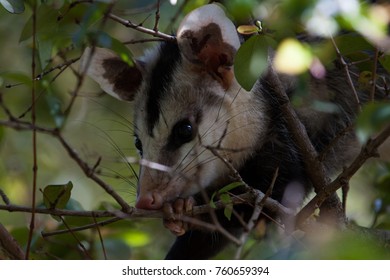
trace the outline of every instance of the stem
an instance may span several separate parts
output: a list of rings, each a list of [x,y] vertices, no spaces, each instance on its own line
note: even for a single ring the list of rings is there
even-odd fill
[[[37,178],[38,174],[37,151],[37,132],[33,127],[32,132],[32,138],[33,160],[33,184],[31,204],[31,218],[30,222],[28,239],[27,244],[25,259],[29,259],[29,257],[35,224],[35,208],[36,200]],[[31,72],[32,80],[32,84],[31,97],[32,101],[31,120],[32,126],[35,127],[36,121],[36,106],[35,102],[36,92],[36,79],[35,81],[36,73],[36,58],[35,54],[36,50],[37,14],[37,4],[34,0],[32,10],[33,10],[32,19],[33,36],[32,49],[32,62],[31,66],[32,74]]]
[[[155,37],[161,38],[168,41],[172,41],[176,40],[175,36],[173,36],[163,33],[159,31],[154,31],[156,30],[146,28],[140,25],[135,24],[128,20],[123,19],[111,13],[110,13],[106,16],[109,18],[127,27],[134,29],[143,33],[151,35]]]

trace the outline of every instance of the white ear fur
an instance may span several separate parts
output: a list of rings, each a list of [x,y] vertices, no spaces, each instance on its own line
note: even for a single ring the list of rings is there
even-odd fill
[[[236,28],[233,23],[226,15],[223,9],[219,6],[215,4],[208,4],[196,9],[187,15],[183,20],[179,26],[177,36],[179,40],[186,31],[189,30],[195,33],[211,23],[216,23],[221,30],[223,41],[233,47],[237,50],[240,46],[240,42],[239,38],[237,34]]]
[[[223,10],[218,6],[214,4],[210,4],[201,7],[193,11],[185,17],[179,27],[177,38],[179,47],[184,57],[198,69],[206,71],[226,89],[230,87],[233,77],[232,67],[235,54],[240,45],[240,43],[235,26],[225,14]]]
[[[142,78],[141,72],[136,65],[130,66],[119,58],[115,53],[107,49],[95,47],[93,49],[88,47],[85,50],[80,60],[80,73],[86,74],[96,81],[104,91],[118,99],[129,101],[133,100],[136,91],[141,82]]]

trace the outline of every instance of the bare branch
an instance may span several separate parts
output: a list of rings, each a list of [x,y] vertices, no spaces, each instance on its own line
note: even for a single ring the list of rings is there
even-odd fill
[[[69,229],[60,230],[48,232],[43,232],[41,233],[44,238],[56,235],[65,234],[70,232],[68,231],[73,231],[73,232],[86,230],[88,229],[95,228],[99,226],[104,226],[123,219],[116,217],[102,221],[98,222],[96,221],[92,224],[90,224],[82,226]],[[95,217],[92,213],[91,217]]]
[[[137,39],[121,42],[126,45],[135,44],[140,44],[150,42],[162,42],[166,40],[159,38],[151,38],[147,39]]]
[[[362,148],[360,153],[350,165],[332,182],[325,188],[319,192],[317,194],[311,201],[304,206],[302,210],[298,213],[297,218],[297,223],[298,227],[303,224],[306,219],[314,212],[316,208],[324,202],[327,197],[348,183],[350,179],[370,157],[374,157],[378,155],[377,148],[382,144],[390,137],[390,125],[388,125],[378,136],[368,141]]]
[[[22,260],[26,258],[25,254],[21,247],[3,225],[0,222],[0,250],[4,252],[7,256],[8,258],[18,260]]]
[[[62,135],[58,129],[53,129],[40,127],[27,122],[20,121],[16,119],[12,121],[0,121],[0,125],[22,130],[32,130],[43,133],[48,134],[56,138],[67,152],[71,159],[75,161],[87,177],[91,179],[104,189],[107,193],[113,197],[122,208],[124,212],[131,212],[131,207],[123,199],[119,194],[115,192],[113,188],[98,177],[94,171],[94,167],[90,167],[85,161],[83,161],[76,151],[72,148]]]
[[[79,57],[77,57],[64,62],[58,65],[54,66],[47,70],[41,73],[35,77],[35,80],[39,81],[40,80],[45,76],[56,70],[60,70],[61,72],[71,65],[76,62],[81,58]]]
[[[167,41],[174,41],[176,40],[175,36],[170,35],[163,33],[159,31],[154,31],[156,30],[146,28],[140,25],[135,24],[129,20],[126,20],[115,15],[111,13],[110,13],[106,16],[109,18],[129,28],[131,28],[146,34],[163,39]]]
[[[160,18],[160,0],[157,0],[157,5],[155,15],[155,23],[153,29],[156,32],[158,32],[158,26]]]
[[[29,228],[29,232],[26,249],[25,259],[29,259],[29,255],[31,247],[32,241],[35,225],[35,215],[36,195],[38,175],[37,148],[37,132],[34,128],[32,131],[32,140],[33,162],[33,175],[32,190],[31,203],[32,207],[30,223]],[[37,4],[35,1],[32,5],[32,28],[33,32],[32,37],[32,55],[31,74],[32,78],[31,97],[32,102],[31,115],[31,123],[35,128],[36,120],[36,108],[35,104],[36,96],[36,85],[35,81],[36,71],[36,57],[37,37],[36,39],[37,31]]]
[[[63,216],[86,217],[92,217],[94,216],[98,218],[107,217],[115,217],[117,212],[113,211],[80,211],[61,209],[60,209],[35,208],[37,214],[43,214],[57,216]],[[32,209],[31,207],[22,206],[11,204],[7,204],[9,205],[0,205],[0,210],[4,211],[13,212],[20,212],[31,213]]]
[[[273,92],[278,101],[282,113],[286,120],[286,125],[302,155],[305,166],[308,176],[314,187],[316,193],[321,192],[330,181],[330,179],[326,174],[324,164],[319,160],[318,153],[311,142],[306,130],[290,103],[288,96],[277,74],[271,64],[268,69],[267,81],[274,90]],[[345,221],[345,219],[340,201],[335,193],[329,193],[326,199],[331,206],[324,209],[326,213],[322,213],[335,218],[336,223]],[[321,203],[316,206],[319,207],[323,204]]]
[[[8,197],[1,188],[0,191],[0,196],[5,204],[8,205],[10,204],[10,201]]]
[[[353,93],[357,106],[358,110],[361,111],[361,103],[358,95],[351,77],[349,69],[348,64],[344,59],[333,37],[331,36],[330,36],[333,46],[339,59],[339,61],[343,67],[345,71],[345,74],[347,78],[348,83]]]
[[[240,259],[240,258],[242,254],[243,244],[245,244],[247,239],[248,239],[250,233],[257,223],[260,215],[262,213],[263,207],[267,198],[271,196],[273,189],[275,183],[278,176],[279,168],[277,168],[272,179],[272,180],[271,184],[264,197],[260,198],[260,196],[257,196],[255,200],[254,210],[251,217],[248,222],[246,226],[246,231],[241,235],[240,240],[242,245],[239,248],[236,253],[235,259]]]

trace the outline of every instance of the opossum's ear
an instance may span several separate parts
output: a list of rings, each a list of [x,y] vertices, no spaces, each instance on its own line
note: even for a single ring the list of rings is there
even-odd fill
[[[227,17],[222,9],[218,6],[214,4],[210,4],[201,7],[195,10],[186,16],[179,27],[177,37],[179,47],[183,55],[189,62],[194,64],[194,71],[200,71],[205,70],[213,76],[226,89],[230,87],[233,77],[233,71],[232,67],[235,54],[240,45],[240,43],[235,26]]]
[[[110,50],[96,47],[94,48],[87,48],[82,55],[80,62],[80,73],[85,73],[98,83],[103,90],[116,98],[121,100],[132,101],[139,86],[140,86],[142,79],[142,74],[138,66],[136,65],[131,66]]]

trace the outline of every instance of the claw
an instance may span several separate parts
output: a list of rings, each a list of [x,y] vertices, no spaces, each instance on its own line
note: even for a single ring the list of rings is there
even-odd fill
[[[164,203],[163,207],[164,217],[164,221],[163,219],[164,226],[177,236],[183,235],[190,227],[189,223],[184,222],[180,220],[180,216],[188,212],[192,211],[193,207],[195,204],[195,200],[191,197],[183,199],[184,198],[179,198],[171,203]],[[179,217],[179,219],[176,218]]]

